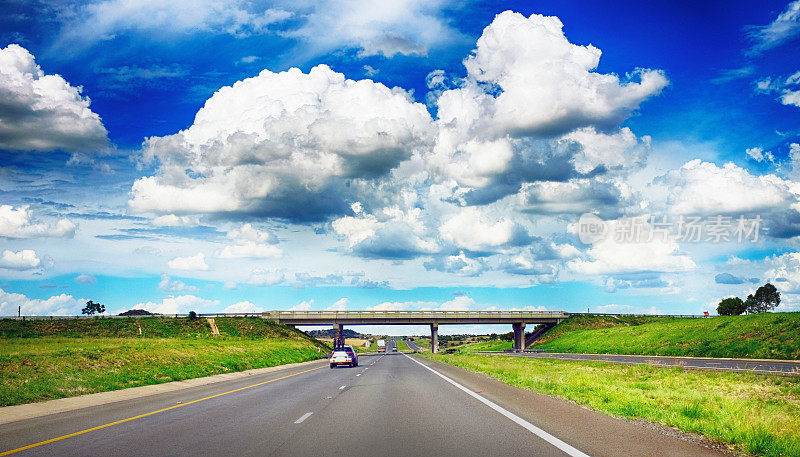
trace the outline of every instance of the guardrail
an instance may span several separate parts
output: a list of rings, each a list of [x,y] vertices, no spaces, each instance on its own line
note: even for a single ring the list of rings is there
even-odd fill
[[[424,317],[433,316],[448,317],[452,316],[457,317],[478,317],[482,316],[491,317],[499,317],[508,316],[512,317],[523,316],[557,316],[562,317],[570,314],[562,311],[542,311],[538,310],[532,311],[442,311],[437,310],[433,311],[268,311],[263,313],[264,316],[295,317],[323,317],[327,318],[331,316],[346,318],[352,318],[386,316],[415,317]]]

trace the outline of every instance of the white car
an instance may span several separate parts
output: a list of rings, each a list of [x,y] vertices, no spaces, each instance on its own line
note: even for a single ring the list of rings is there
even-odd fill
[[[346,365],[350,367],[354,367],[358,366],[358,358],[352,346],[344,346],[344,348],[333,352],[330,359],[330,367],[333,368],[339,365]]]

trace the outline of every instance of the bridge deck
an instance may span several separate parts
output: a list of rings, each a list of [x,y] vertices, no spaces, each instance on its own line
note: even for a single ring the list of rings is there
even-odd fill
[[[569,313],[558,311],[269,311],[262,314],[266,318],[273,319],[283,324],[298,325],[315,325],[336,324],[358,325],[381,324],[395,325],[432,324],[509,324],[522,322],[531,324],[552,323],[557,323],[568,317]]]

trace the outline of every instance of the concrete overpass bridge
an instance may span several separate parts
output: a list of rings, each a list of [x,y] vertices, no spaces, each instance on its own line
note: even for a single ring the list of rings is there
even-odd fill
[[[438,353],[438,325],[457,324],[511,324],[514,332],[514,350],[520,352],[526,348],[525,331],[526,324],[544,324],[550,327],[569,317],[569,313],[560,311],[268,311],[261,314],[263,317],[274,320],[279,323],[293,326],[302,325],[332,325],[334,330],[334,345],[343,344],[342,331],[345,325],[429,325],[431,333],[431,352]]]

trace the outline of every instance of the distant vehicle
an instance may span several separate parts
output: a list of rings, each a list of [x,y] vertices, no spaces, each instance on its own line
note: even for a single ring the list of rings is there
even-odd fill
[[[386,344],[384,339],[383,341],[382,339],[377,341],[377,350],[380,352],[385,352],[386,348]]]
[[[345,346],[340,350],[334,351],[330,359],[330,367],[333,368],[339,365],[346,365],[350,367],[358,367],[358,358],[352,346]]]
[[[394,347],[393,345],[392,352],[397,352],[398,350],[396,344]]]

